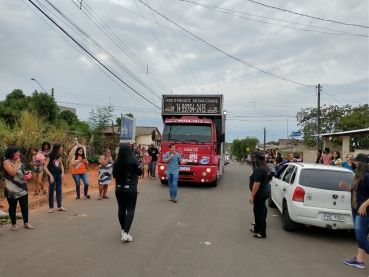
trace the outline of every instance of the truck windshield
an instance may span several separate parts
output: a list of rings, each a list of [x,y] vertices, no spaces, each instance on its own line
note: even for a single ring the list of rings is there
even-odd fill
[[[166,141],[174,140],[181,141],[208,142],[211,142],[211,125],[197,124],[166,124],[164,129],[163,140]]]

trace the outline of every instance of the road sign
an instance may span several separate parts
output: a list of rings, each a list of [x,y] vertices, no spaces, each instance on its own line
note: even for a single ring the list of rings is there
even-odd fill
[[[246,151],[249,152],[250,150],[250,148],[246,148]]]

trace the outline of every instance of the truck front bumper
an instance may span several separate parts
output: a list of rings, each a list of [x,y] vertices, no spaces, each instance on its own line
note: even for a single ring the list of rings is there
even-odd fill
[[[178,181],[181,182],[200,182],[209,183],[214,182],[217,178],[218,171],[218,167],[213,165],[203,166],[205,165],[180,165],[179,177]],[[158,166],[158,173],[160,180],[167,180],[166,169],[166,164],[160,163]]]

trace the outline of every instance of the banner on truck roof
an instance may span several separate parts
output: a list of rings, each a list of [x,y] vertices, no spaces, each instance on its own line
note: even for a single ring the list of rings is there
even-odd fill
[[[121,117],[120,137],[120,143],[128,143],[132,140],[135,140],[136,126],[136,119],[130,117],[122,114]]]
[[[199,97],[183,96],[166,96],[163,99],[162,115],[169,114],[222,114],[221,107],[221,97],[213,96],[203,96]]]

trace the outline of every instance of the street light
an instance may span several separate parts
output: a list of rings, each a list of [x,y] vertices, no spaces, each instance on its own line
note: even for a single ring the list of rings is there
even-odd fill
[[[39,86],[43,89],[46,94],[47,92],[46,91],[41,85],[35,78],[30,79],[38,83]]]

